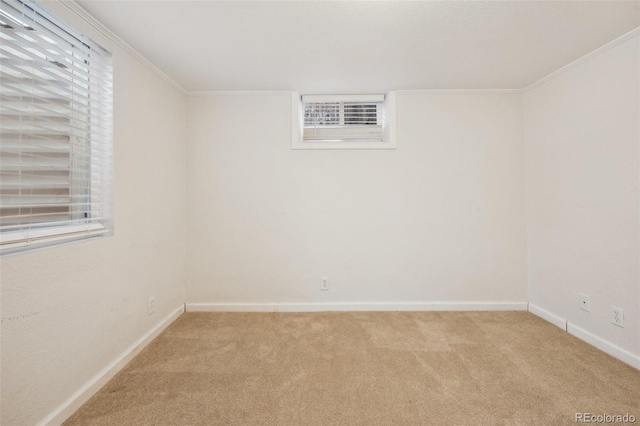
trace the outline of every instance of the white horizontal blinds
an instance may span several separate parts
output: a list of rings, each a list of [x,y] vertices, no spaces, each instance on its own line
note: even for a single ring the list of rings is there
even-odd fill
[[[112,85],[110,55],[100,47],[72,29],[32,1],[0,0],[0,249],[62,240],[88,234],[104,232],[108,229],[111,215],[111,167]]]
[[[384,134],[383,121],[383,95],[368,95],[362,96],[348,95],[340,96],[303,96],[304,118],[303,140],[308,141],[383,141]]]

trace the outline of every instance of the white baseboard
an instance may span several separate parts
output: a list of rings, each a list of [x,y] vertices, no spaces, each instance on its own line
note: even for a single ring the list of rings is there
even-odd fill
[[[566,331],[567,331],[567,323],[566,319],[560,317],[534,304],[530,303],[528,308],[529,312],[537,316]]]
[[[567,323],[567,331],[574,336],[610,355],[630,365],[635,368],[640,370],[640,356],[634,354],[618,346],[607,340],[601,338],[581,328],[570,323]]]
[[[150,330],[138,339],[121,354],[86,383],[68,399],[37,424],[39,425],[60,425],[66,420],[97,392],[136,355],[185,311],[184,305],[181,305]]]
[[[527,311],[527,302],[398,302],[394,303],[376,302],[336,302],[334,303],[186,303],[186,312],[314,312],[337,311],[515,311]]]
[[[640,357],[567,321],[560,317],[536,305],[525,302],[412,302],[400,303],[366,302],[348,303],[188,303],[176,309],[141,337],[64,402],[41,421],[37,425],[60,425],[67,419],[99,390],[136,355],[184,312],[312,312],[335,311],[524,311],[528,311],[565,330],[576,337],[635,368],[640,369]]]
[[[535,304],[529,303],[529,312],[538,316],[554,325],[555,325],[587,343],[608,354],[630,365],[635,368],[640,369],[640,357],[618,346],[613,343],[569,322],[565,319]]]

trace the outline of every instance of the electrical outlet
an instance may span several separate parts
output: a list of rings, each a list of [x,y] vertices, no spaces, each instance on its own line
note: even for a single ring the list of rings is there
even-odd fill
[[[611,322],[616,325],[622,327],[624,327],[624,312],[622,308],[614,307],[616,306],[611,306]]]
[[[327,277],[322,277],[321,280],[321,291],[328,291],[329,289],[329,278]]]
[[[587,312],[590,312],[590,297],[585,294],[581,293],[577,296],[579,296],[578,300],[579,308]]]
[[[155,309],[155,297],[150,297],[148,300],[148,315],[150,315],[154,313]]]

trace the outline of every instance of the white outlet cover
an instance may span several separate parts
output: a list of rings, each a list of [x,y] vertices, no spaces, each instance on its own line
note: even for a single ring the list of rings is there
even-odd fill
[[[329,278],[327,277],[322,277],[321,280],[321,291],[328,291],[329,289],[329,283],[328,285]]]
[[[578,305],[580,309],[586,311],[586,312],[590,312],[590,297],[587,295],[579,292],[578,297]]]
[[[611,306],[611,321],[613,324],[624,328],[624,310],[621,308],[613,306]]]

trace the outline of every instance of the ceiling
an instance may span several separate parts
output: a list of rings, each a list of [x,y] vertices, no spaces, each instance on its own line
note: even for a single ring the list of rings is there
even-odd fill
[[[187,0],[143,1],[136,0],[120,1],[82,0],[78,3],[188,91],[227,90],[296,90],[302,93],[374,93],[405,89],[517,89],[522,88],[640,25],[640,1],[256,1],[191,1]]]

